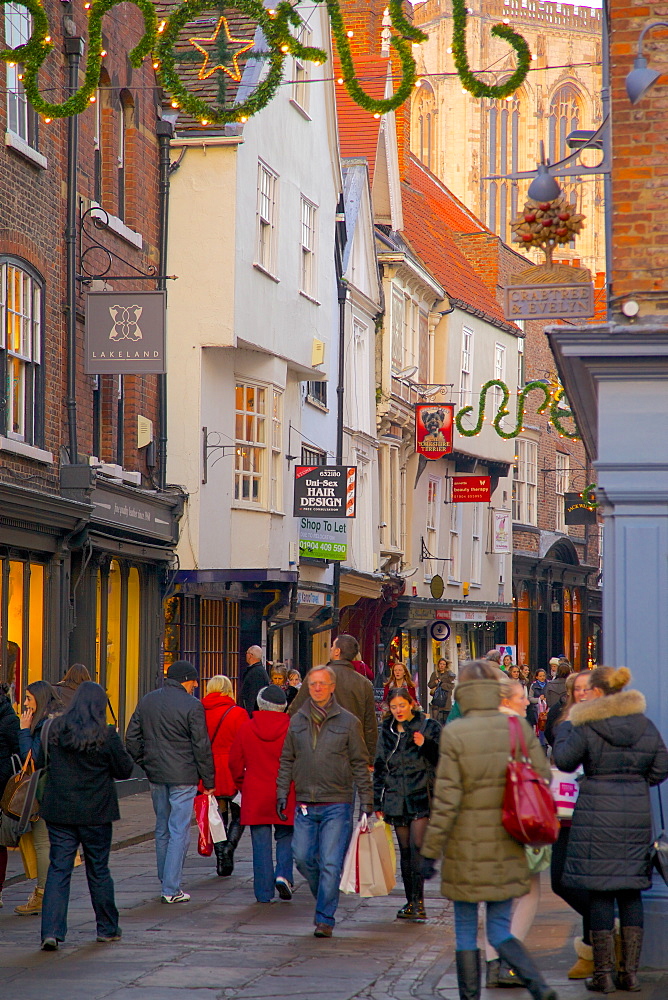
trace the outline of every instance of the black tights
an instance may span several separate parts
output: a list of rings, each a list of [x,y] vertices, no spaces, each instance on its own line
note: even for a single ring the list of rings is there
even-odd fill
[[[614,925],[614,904],[616,899],[618,908],[621,927],[643,927],[643,907],[640,890],[628,889],[608,892],[590,891],[590,915],[592,931],[612,930]]]
[[[396,825],[395,830],[400,852],[400,867],[406,895],[408,902],[422,900],[424,880],[419,872],[419,854],[424,838],[429,819],[427,816],[409,821],[409,825],[401,826]]]

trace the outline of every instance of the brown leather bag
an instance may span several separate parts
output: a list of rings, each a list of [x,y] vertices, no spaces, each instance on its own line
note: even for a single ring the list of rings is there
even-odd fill
[[[9,816],[17,819],[21,818],[29,791],[34,797],[34,791],[30,787],[35,769],[32,753],[30,750],[21,769],[11,777],[8,781],[0,801],[0,810]],[[35,799],[30,814],[30,821],[34,822],[39,816],[39,802]]]

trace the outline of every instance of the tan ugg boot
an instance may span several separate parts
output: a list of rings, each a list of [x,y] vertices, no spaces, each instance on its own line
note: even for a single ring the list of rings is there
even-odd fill
[[[568,973],[568,978],[576,980],[590,978],[593,974],[594,969],[593,956],[593,951],[591,945],[586,945],[581,937],[574,938],[574,947],[577,958],[577,960]]]
[[[44,894],[44,890],[36,887],[28,900],[25,904],[15,907],[14,914],[23,915],[37,915],[41,914]]]

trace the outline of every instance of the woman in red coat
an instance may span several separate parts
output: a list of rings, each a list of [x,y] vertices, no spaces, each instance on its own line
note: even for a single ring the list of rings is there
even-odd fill
[[[254,891],[258,903],[270,903],[276,891],[282,900],[292,899],[293,877],[292,840],[295,805],[294,784],[290,789],[284,820],[279,819],[276,809],[276,788],[280,757],[291,718],[285,712],[287,701],[285,692],[277,685],[269,685],[260,691],[257,698],[258,709],[239,731],[230,752],[230,770],[237,786],[242,790],[241,819],[244,825],[250,826],[253,851]],[[276,864],[274,869],[272,855],[272,825],[276,844]]]
[[[231,776],[228,762],[231,745],[239,729],[248,719],[248,713],[242,708],[237,706],[233,698],[232,684],[228,676],[216,675],[207,681],[206,694],[202,700],[205,711],[206,723],[212,747],[215,770],[215,793],[220,811],[226,827],[227,841],[214,844],[218,876],[228,876],[232,874],[234,865],[234,852],[243,832],[238,804],[232,801],[238,790]]]

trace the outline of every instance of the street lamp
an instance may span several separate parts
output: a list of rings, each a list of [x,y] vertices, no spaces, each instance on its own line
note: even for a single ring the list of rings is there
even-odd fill
[[[626,90],[631,104],[635,105],[662,74],[654,70],[649,69],[647,60],[642,54],[642,46],[645,35],[652,29],[656,27],[663,27],[668,28],[668,22],[652,22],[644,27],[638,39],[638,49],[633,68],[626,77]]]

